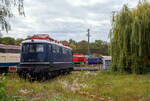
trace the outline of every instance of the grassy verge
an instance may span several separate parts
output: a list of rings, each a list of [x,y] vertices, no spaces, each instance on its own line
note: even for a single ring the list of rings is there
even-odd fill
[[[3,81],[5,83],[6,89],[8,96],[17,97],[21,99],[19,100],[30,101],[149,101],[150,99],[150,74],[143,75],[139,75],[131,74],[133,75],[126,74],[124,75],[110,74],[106,72],[74,72],[70,74],[65,76],[60,76],[56,78],[43,82],[32,82],[32,83],[19,78],[17,75],[13,74],[8,74]]]

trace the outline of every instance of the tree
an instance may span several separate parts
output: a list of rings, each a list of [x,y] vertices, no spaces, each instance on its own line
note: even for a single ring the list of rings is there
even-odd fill
[[[69,39],[69,44],[71,44],[76,45],[77,43],[75,40],[71,39]]]
[[[146,65],[146,62],[144,61],[149,61],[150,59],[150,16],[150,5],[148,2],[144,1],[140,3],[139,3],[136,8],[132,9],[129,9],[125,4],[121,11],[113,16],[112,21],[112,29],[110,32],[110,53],[112,57],[112,64],[111,66],[113,71],[123,72],[134,73],[144,73],[144,69]]]
[[[76,53],[76,45],[72,44],[68,44],[70,45],[68,46],[72,48],[74,53]]]
[[[21,42],[25,40],[20,38],[15,40],[15,45],[20,45]]]
[[[11,9],[13,5],[13,7],[18,7],[18,11],[20,15],[25,15],[24,11],[23,0],[0,0],[0,25],[1,27],[0,32],[3,30],[7,32],[11,29],[11,27],[7,19],[13,17],[13,14]]]
[[[14,45],[15,43],[15,39],[10,37],[3,37],[5,38],[1,38],[1,44],[5,44]]]
[[[77,43],[77,48],[76,52],[79,53],[88,54],[88,42],[84,40],[81,41]]]
[[[95,42],[91,43],[90,44],[90,49],[91,53],[96,53],[98,55],[108,55],[108,43],[104,41],[100,40],[95,40]]]
[[[0,45],[2,42],[2,38],[0,36]]]
[[[90,50],[92,54],[98,54],[96,56],[104,55],[108,55],[108,43],[104,41],[100,40],[95,40],[95,42],[90,43]],[[79,42],[73,41],[75,40],[70,39],[69,41],[69,45],[73,50],[74,53],[79,53],[86,54],[87,56],[88,52],[88,42],[84,40],[83,40]]]
[[[77,42],[75,40],[71,39],[69,39],[69,45],[73,50],[74,53],[76,53],[77,46]]]
[[[68,46],[69,45],[68,41],[64,40],[65,41],[60,41],[61,43]]]

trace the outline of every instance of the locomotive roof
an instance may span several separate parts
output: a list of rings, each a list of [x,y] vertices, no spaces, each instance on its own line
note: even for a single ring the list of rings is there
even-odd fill
[[[45,40],[33,39],[31,40],[26,40],[21,43],[48,43],[53,44],[64,47],[69,49],[73,49],[72,48],[65,46],[61,44],[49,41]],[[33,40],[33,41],[32,42],[32,40]]]

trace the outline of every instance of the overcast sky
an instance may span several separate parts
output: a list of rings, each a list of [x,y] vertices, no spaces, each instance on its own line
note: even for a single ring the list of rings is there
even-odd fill
[[[53,38],[57,40],[67,40],[72,39],[77,41],[86,40],[87,40],[86,34],[87,34],[88,27],[91,31],[91,41],[98,40],[102,40],[109,41],[108,34],[111,27],[111,23],[112,11],[118,11],[122,8],[123,4],[128,4],[129,7],[132,8],[136,6],[139,0],[24,0],[25,12],[26,16],[25,17],[21,16],[18,16],[18,13],[15,13],[15,18],[11,18],[10,22],[12,27],[12,29],[7,35],[6,33],[2,36],[10,36],[16,38],[25,38],[29,35],[38,34],[48,34]]]

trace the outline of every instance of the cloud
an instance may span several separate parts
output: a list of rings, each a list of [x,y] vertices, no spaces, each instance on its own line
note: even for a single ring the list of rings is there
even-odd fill
[[[12,26],[12,30],[8,33],[4,33],[4,36],[11,36],[17,38],[25,38],[29,35],[31,35],[39,33],[48,34],[52,37],[58,40],[68,40],[71,38],[77,41],[83,40],[87,40],[86,33],[87,35],[87,29],[90,28],[91,30],[91,41],[98,40],[102,40],[109,41],[108,36],[109,31],[111,27],[111,21],[112,11],[119,11],[122,7],[123,5],[128,3],[129,7],[133,8],[137,5],[138,1],[136,0],[128,1],[130,0],[78,0],[24,0],[25,11],[26,15],[25,17],[21,16],[18,15],[17,10],[12,9],[15,13],[15,18],[10,19],[10,22]]]
[[[67,0],[68,2],[69,3],[74,6],[88,6],[93,5],[98,3],[101,4],[108,2],[108,0],[86,0],[86,2],[83,0]]]

